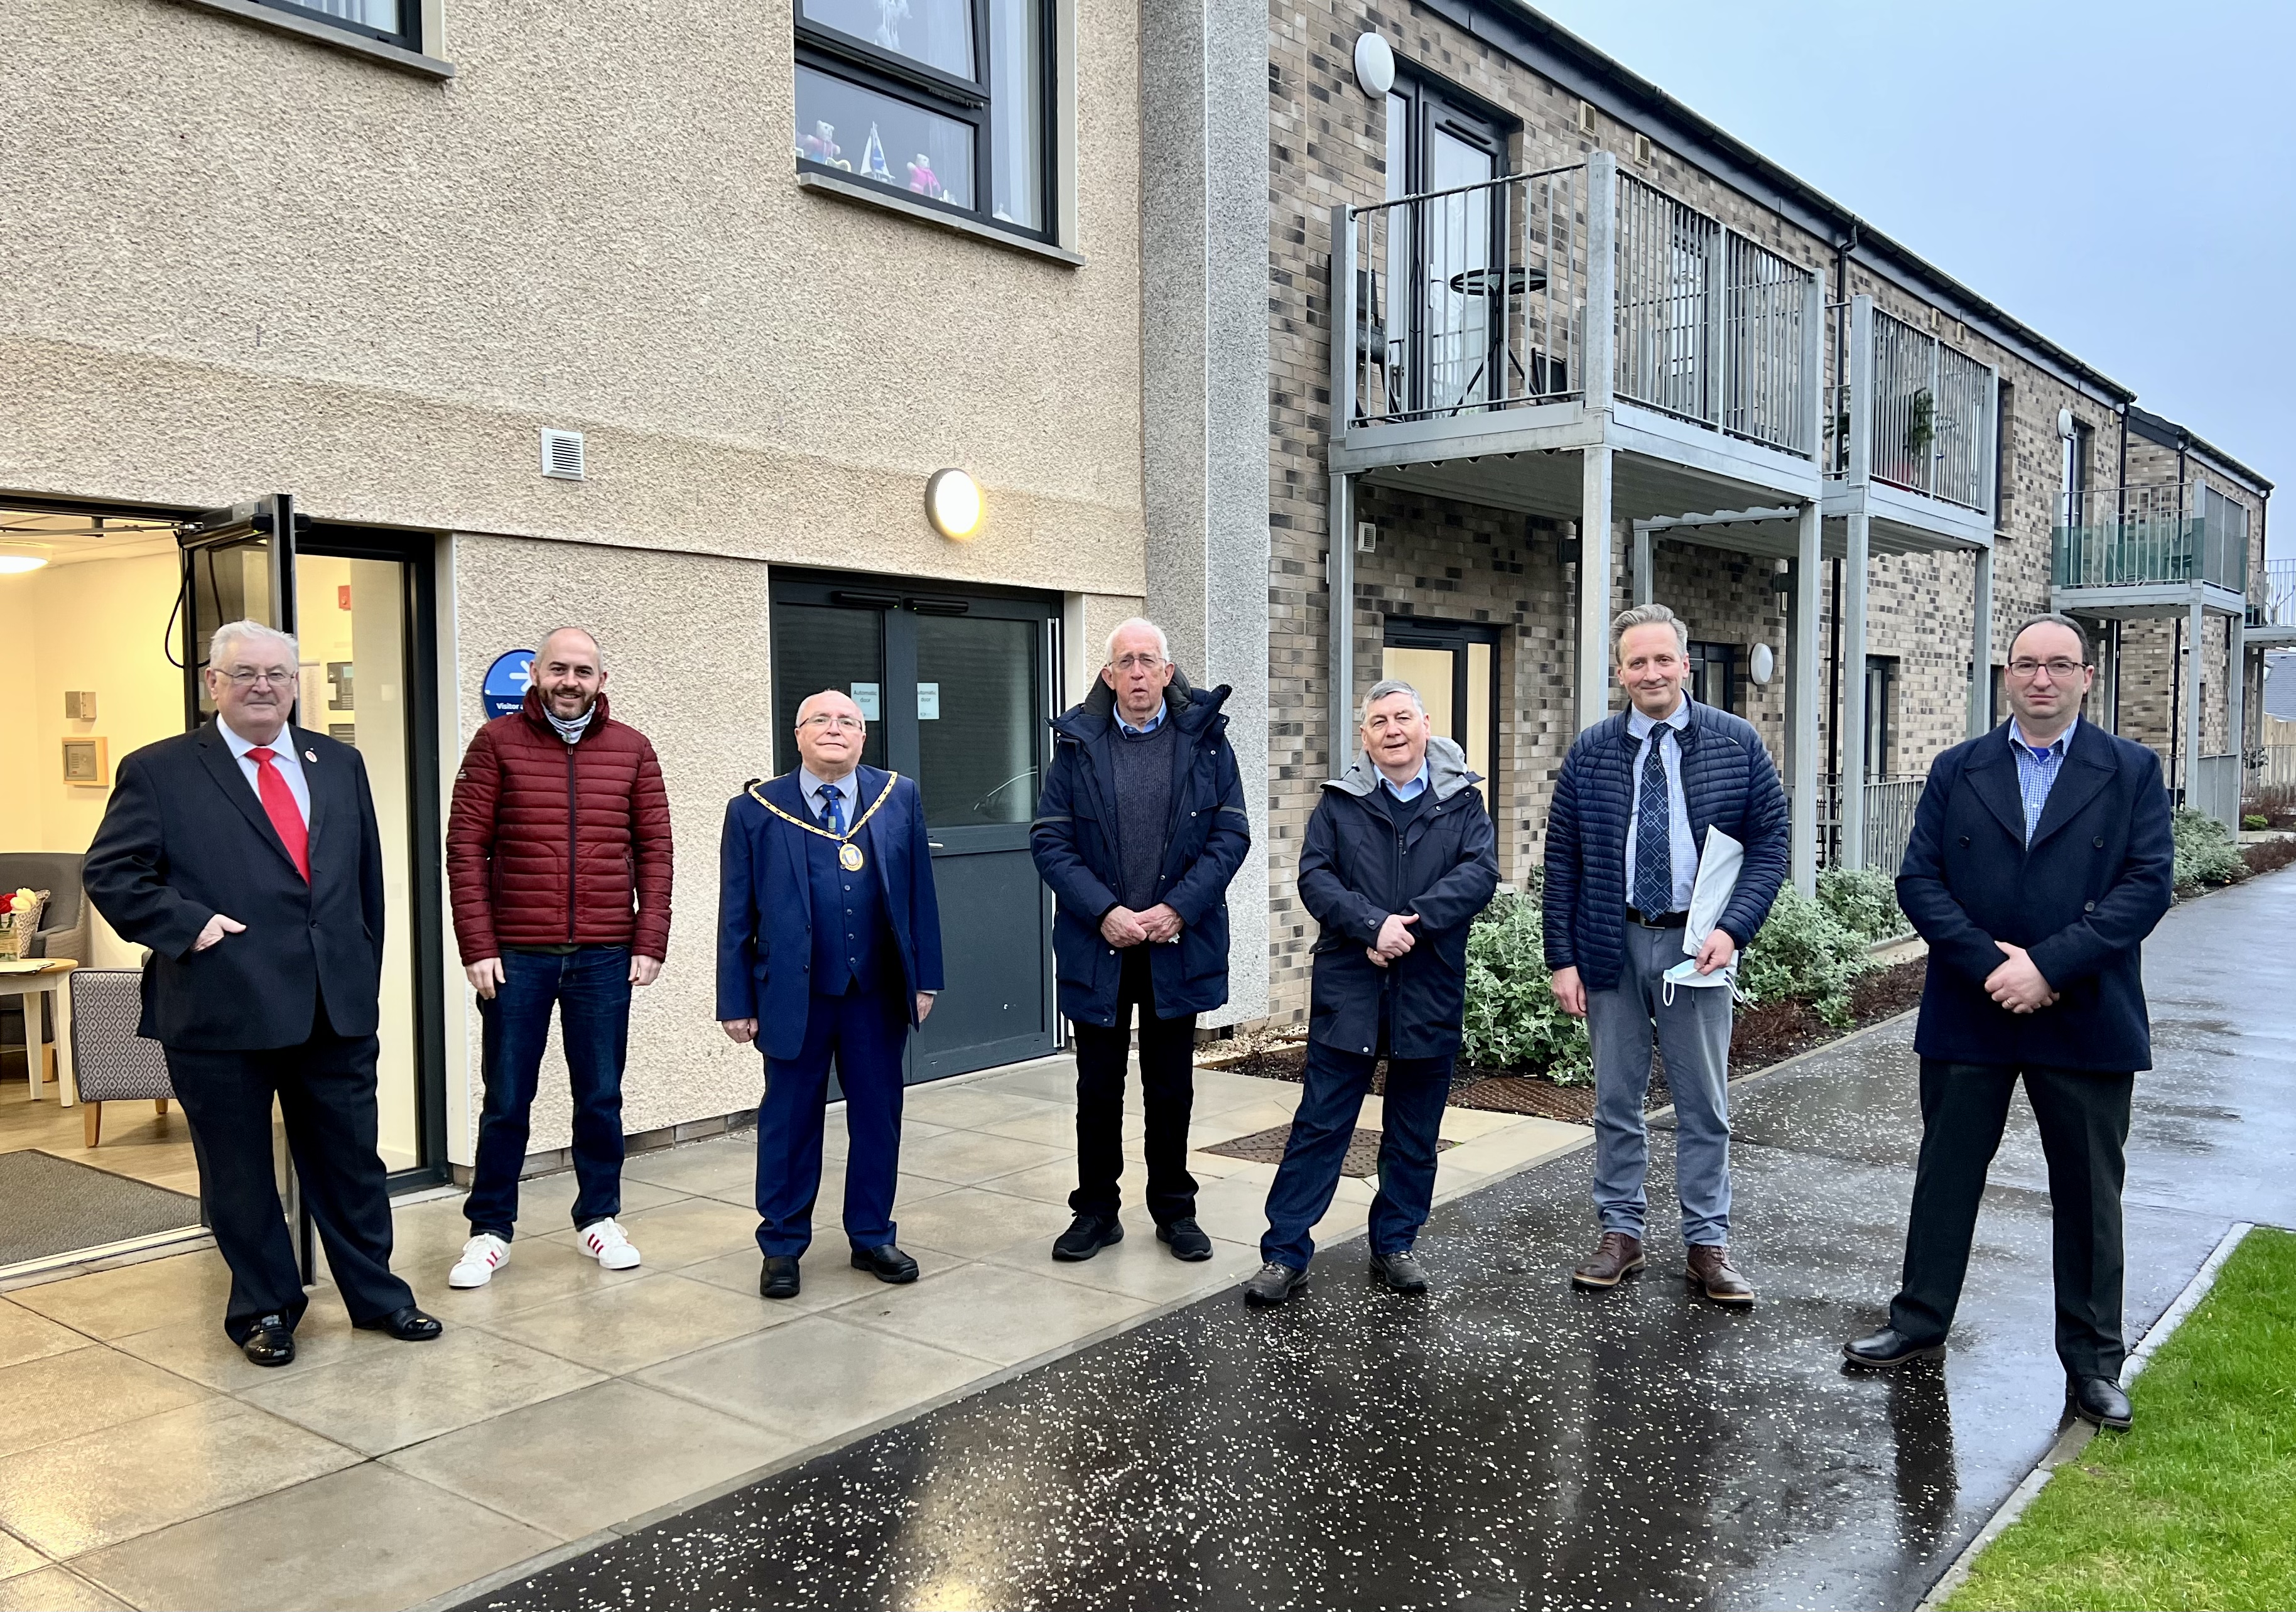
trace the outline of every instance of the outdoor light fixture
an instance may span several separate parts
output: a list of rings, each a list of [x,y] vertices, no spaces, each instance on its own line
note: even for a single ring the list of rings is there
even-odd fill
[[[0,549],[0,575],[11,575],[26,573],[43,568],[50,562],[45,554],[33,551],[19,549]]]
[[[1373,100],[1382,100],[1393,87],[1396,75],[1396,64],[1391,46],[1380,34],[1367,31],[1359,36],[1354,45],[1353,62],[1356,78],[1362,92]]]
[[[983,497],[978,483],[964,471],[952,468],[936,471],[928,481],[925,495],[926,513],[931,525],[943,537],[961,542],[977,535],[984,515]]]

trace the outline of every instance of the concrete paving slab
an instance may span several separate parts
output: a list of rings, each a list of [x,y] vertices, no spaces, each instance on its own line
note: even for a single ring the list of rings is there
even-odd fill
[[[488,1326],[496,1335],[608,1374],[623,1374],[791,1319],[782,1305],[725,1287],[691,1280],[677,1272],[664,1272],[640,1282],[621,1284],[521,1312]]]
[[[785,1434],[806,1446],[879,1421],[976,1380],[993,1369],[978,1359],[845,1322],[833,1313],[805,1316],[781,1327],[641,1372],[637,1381]]]
[[[0,1582],[0,1612],[110,1612],[127,1606],[65,1567],[49,1566]]]
[[[0,1297],[0,1370],[36,1359],[85,1346],[91,1341],[90,1338],[5,1299]]]
[[[208,1398],[208,1391],[191,1381],[127,1354],[90,1343],[86,1348],[45,1356],[0,1370],[0,1403],[8,1408],[0,1420],[0,1458]]]
[[[246,1401],[366,1454],[380,1454],[600,1380],[601,1373],[473,1328],[455,1328],[432,1343],[408,1344],[245,1390],[241,1396]]]

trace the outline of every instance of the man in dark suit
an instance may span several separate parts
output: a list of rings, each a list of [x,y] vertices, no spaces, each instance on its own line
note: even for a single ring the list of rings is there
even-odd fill
[[[758,1111],[757,1186],[763,1297],[795,1297],[819,1184],[826,1084],[832,1059],[847,1100],[849,1140],[843,1220],[855,1266],[892,1284],[914,1281],[919,1267],[897,1247],[892,1213],[898,1161],[905,1046],[909,1027],[923,1024],[943,980],[938,910],[921,793],[913,781],[859,764],[867,736],[860,708],[845,693],[827,690],[800,704],[795,732],[800,766],[768,782],[753,781],[728,806],[721,847],[718,1011],[722,1027],[735,1043],[758,1042],[767,1061],[766,1091]]]
[[[271,1117],[275,1095],[302,1189],[353,1322],[410,1342],[434,1339],[441,1330],[390,1267],[393,1235],[384,1166],[378,1153],[376,1068],[384,917],[381,846],[364,762],[355,749],[288,723],[297,688],[299,655],[292,637],[244,620],[217,629],[203,675],[218,716],[193,732],[140,749],[121,764],[109,807],[86,859],[85,887],[94,906],[126,940],[152,948],[143,978],[143,1036],[160,1042],[194,1139],[208,1220],[234,1278],[225,1330],[256,1365],[286,1365],[307,1297],[275,1184]]]
[[[1844,1346],[1852,1365],[1877,1369],[1942,1354],[1965,1273],[1979,1204],[2016,1082],[2021,1074],[2047,1161],[2053,1215],[2057,1351],[2067,1372],[2069,1408],[2103,1428],[2128,1428],[2129,1405],[2117,1381],[2125,1358],[2121,1191],[2135,1072],[2152,1064],[2140,946],[2171,903],[2174,855],[2169,803],[2155,753],[2078,720],[2094,676],[2086,634],[2069,617],[2036,616],[2013,634],[2004,683],[2014,720],[1940,755],[1929,774],[1898,884],[1899,903],[1931,949],[1916,1040],[1923,1125],[1901,1285],[1884,1329]]]

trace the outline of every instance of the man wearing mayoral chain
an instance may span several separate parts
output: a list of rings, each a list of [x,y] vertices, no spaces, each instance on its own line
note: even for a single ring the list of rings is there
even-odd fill
[[[847,1101],[849,1140],[843,1217],[854,1266],[891,1284],[914,1281],[919,1267],[897,1246],[892,1212],[898,1170],[906,1035],[928,1017],[943,980],[938,908],[921,794],[914,781],[861,764],[867,732],[860,708],[842,691],[825,691],[806,698],[796,715],[797,769],[767,781],[752,781],[728,806],[721,849],[718,1018],[733,1041],[758,1043],[766,1060],[766,1090],[758,1112],[756,1191],[763,1297],[796,1297],[820,1181],[826,1080],[833,1060]]]

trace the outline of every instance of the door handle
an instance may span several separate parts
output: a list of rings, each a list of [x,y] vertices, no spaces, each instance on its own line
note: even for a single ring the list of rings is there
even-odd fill
[[[935,849],[946,848],[941,842],[928,840],[929,848]]]

